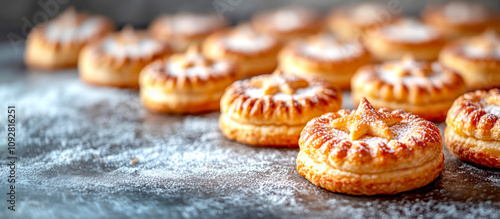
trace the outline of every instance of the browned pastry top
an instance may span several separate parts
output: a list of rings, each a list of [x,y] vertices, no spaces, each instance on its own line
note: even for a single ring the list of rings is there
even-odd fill
[[[301,135],[299,142],[302,151],[308,154],[313,159],[319,162],[324,162],[337,169],[358,173],[368,173],[387,172],[419,166],[435,158],[442,152],[442,140],[439,130],[434,124],[419,117],[401,110],[391,111],[385,108],[377,110],[363,97],[357,110],[350,111],[344,109],[337,112],[325,114],[308,122]]]
[[[114,25],[107,17],[91,15],[84,13],[77,13],[73,7],[70,7],[51,21],[45,23],[37,26],[30,32],[30,37],[37,37],[43,39],[44,43],[59,48],[65,46],[81,46],[89,42],[99,39],[114,29]]]
[[[91,50],[91,54],[97,57],[99,62],[111,61],[117,63],[125,63],[131,61],[143,61],[147,62],[167,55],[171,53],[171,47],[167,44],[154,39],[148,32],[135,30],[130,26],[125,26],[122,31],[115,33],[109,35],[98,42],[93,43],[87,48]]]
[[[493,65],[500,65],[500,38],[495,30],[489,29],[482,34],[471,38],[462,39],[449,44],[444,48],[443,52],[449,52],[461,57],[472,61],[483,62],[489,62]]]
[[[373,27],[390,23],[395,20],[399,19],[399,13],[392,12],[388,10],[387,6],[379,2],[365,2],[360,4],[355,4],[344,7],[334,9],[330,14],[329,19],[341,19],[346,22],[348,22],[360,27]]]
[[[443,5],[437,6],[436,5],[427,7],[423,12],[423,20],[433,19],[434,22],[445,22],[449,25],[464,26],[472,26],[487,22],[490,22],[493,18],[493,12],[484,5],[478,2],[470,1],[452,1],[448,3]]]
[[[317,62],[322,64],[337,63],[344,63],[348,62],[352,59],[362,56],[369,56],[367,50],[363,47],[361,43],[355,40],[344,42],[337,39],[332,35],[323,34],[308,38],[307,40],[298,40],[287,45],[281,54],[287,53],[296,57],[307,60],[311,62]]]
[[[219,17],[215,14],[206,14],[184,13],[181,13],[173,15],[163,15],[153,21],[150,28],[158,37],[174,37],[195,38],[207,35],[213,32],[221,29],[227,26],[227,22]]]
[[[457,73],[447,68],[436,62],[420,62],[416,61],[410,56],[406,56],[400,61],[394,61],[388,62],[378,65],[370,65],[363,67],[354,75],[353,79],[354,87],[364,88],[369,89],[372,96],[392,101],[408,102],[414,104],[423,104],[436,103],[445,100],[453,99],[462,94],[465,90],[465,83],[462,77]]]
[[[150,64],[144,68],[141,74],[143,85],[156,85],[163,88],[165,90],[174,90],[190,88],[203,88],[203,91],[209,92],[211,88],[220,89],[214,86],[211,87],[210,84],[214,84],[220,81],[230,81],[229,83],[235,80],[237,75],[236,65],[228,61],[222,60],[213,60],[206,57],[201,53],[199,46],[191,46],[186,53],[181,53],[175,54],[164,60],[158,60]]]
[[[373,33],[377,36],[382,37],[382,39],[395,43],[410,44],[435,44],[439,43],[439,45],[445,41],[445,37],[432,27],[425,25],[417,20],[408,18],[398,20],[398,21],[379,28],[379,30]],[[365,40],[370,40],[371,35],[366,36]]]
[[[308,79],[296,76],[283,74],[279,69],[274,74],[258,76],[253,78],[233,83],[226,91],[221,101],[222,112],[231,117],[232,120],[250,122],[260,124],[276,124],[297,125],[304,124],[311,118],[320,115],[326,111],[335,110],[340,109],[342,95],[340,89],[322,80]]]
[[[218,32],[208,37],[204,44],[208,45],[218,53],[225,53],[226,55],[233,56],[253,57],[271,53],[276,53],[280,50],[281,46],[280,42],[274,37],[256,32],[249,24],[241,24],[234,28]]]
[[[305,32],[314,32],[320,29],[321,25],[321,20],[315,11],[310,10],[305,8],[297,7],[290,7],[286,8],[282,8],[277,10],[258,13],[251,21],[253,27],[257,29],[260,32],[276,36]]]
[[[463,95],[456,100],[448,113],[446,124],[452,127],[454,131],[460,135],[465,136],[473,137],[477,139],[488,141],[500,141],[500,89],[493,89],[488,91],[480,90]]]

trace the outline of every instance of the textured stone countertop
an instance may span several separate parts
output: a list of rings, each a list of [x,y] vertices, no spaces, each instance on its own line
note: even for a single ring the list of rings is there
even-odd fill
[[[476,167],[456,159],[445,149],[446,160],[442,175],[426,187],[392,196],[360,197],[331,193],[312,184],[300,176],[295,169],[295,159],[299,149],[258,148],[236,143],[224,138],[218,127],[218,113],[195,116],[172,116],[151,114],[141,107],[137,91],[95,87],[83,84],[78,78],[76,69],[56,72],[36,72],[27,70],[22,63],[22,54],[14,53],[10,45],[0,45],[0,136],[6,135],[7,105],[15,105],[17,110],[17,196],[16,212],[8,212],[6,204],[7,180],[7,167],[2,164],[0,184],[1,201],[0,218],[122,218],[126,217],[149,218],[318,218],[332,217],[341,218],[500,218],[500,171]],[[0,163],[7,163],[7,142],[3,136],[0,141]],[[345,106],[350,107],[348,100]]]

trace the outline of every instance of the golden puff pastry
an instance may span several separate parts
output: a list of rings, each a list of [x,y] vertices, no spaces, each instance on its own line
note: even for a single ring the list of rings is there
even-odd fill
[[[434,124],[419,117],[401,110],[391,111],[385,108],[376,111],[364,97],[356,110],[351,111],[343,109],[337,112],[325,114],[308,122],[301,134],[299,142],[300,150],[297,160],[297,172],[316,185],[333,192],[355,195],[371,195],[394,194],[425,186],[438,177],[443,168],[444,158],[441,135],[438,129]]]
[[[444,137],[445,143],[450,152],[461,160],[478,164],[487,167],[500,168],[500,89],[493,89],[488,91],[482,90],[465,94],[456,100],[448,113],[446,121],[447,126],[445,130]]]
[[[217,60],[212,60],[205,57],[197,46],[193,46],[185,53],[174,54],[170,58],[163,60],[158,60],[150,64],[143,69],[140,76],[140,90],[142,102],[146,108],[154,112],[163,113],[179,113],[183,114],[200,113],[219,110],[220,103],[220,99],[224,92],[225,88],[235,81],[237,77],[237,70],[235,65],[229,61]]]
[[[429,5],[422,13],[422,18],[423,22],[433,27],[437,30],[451,39],[456,38],[476,35],[484,31],[489,27],[494,25],[494,12],[481,3],[472,1],[451,1],[446,4],[438,6],[436,5]]]
[[[449,69],[442,66],[436,62],[423,62],[415,61],[411,56],[407,56],[400,61],[392,61],[377,65],[371,65],[363,67],[353,76],[352,83],[352,97],[355,103],[365,97],[377,108],[381,108],[385,107],[393,110],[400,109],[420,116],[425,119],[438,122],[444,121],[448,110],[451,106],[454,100],[465,92],[465,83],[462,77],[457,73]]]
[[[51,70],[56,69],[77,67],[78,55],[83,46],[99,39],[114,30],[114,25],[110,19],[102,16],[95,16],[83,13],[77,13],[71,6],[54,19],[48,22],[37,26],[29,33],[26,44],[26,50],[24,56],[26,65],[31,68]]]
[[[78,69],[81,79],[89,84],[127,88],[139,88],[139,73],[146,65],[155,60],[166,57],[171,54],[171,49],[169,45],[161,42],[153,38],[146,31],[137,31],[128,25],[120,32],[109,35],[100,41],[89,44],[82,51],[79,57]]]
[[[298,40],[287,45],[281,52],[279,60],[279,66],[288,74],[292,74],[307,77],[315,77],[323,79],[343,89],[350,89],[350,82],[351,78],[358,68],[371,62],[371,56],[368,51],[364,48],[360,42],[352,40],[345,42],[341,42],[330,35],[318,35],[306,41]]]
[[[317,12],[306,8],[298,7],[287,7],[280,9],[258,13],[252,18],[251,23],[252,27],[256,29],[259,32],[273,36],[279,39],[284,43],[310,35],[318,33],[322,28],[322,22]]]
[[[500,39],[496,31],[490,30],[481,35],[472,38],[459,40],[448,44],[443,50],[440,55],[440,62],[444,65],[459,72],[465,79],[468,89],[472,90],[481,89],[486,89],[496,87],[500,87]]]
[[[368,49],[378,61],[388,61],[401,59],[406,54],[412,54],[417,60],[428,61],[432,61],[437,60],[440,51],[446,43],[446,38],[434,29],[433,27],[427,26],[416,20],[406,18],[380,28],[370,34],[363,35],[363,41]]]
[[[248,24],[242,24],[232,29],[221,31],[213,34],[206,39],[203,44],[203,51],[206,56],[212,59],[226,59],[238,64],[238,74],[240,78],[246,78],[258,75],[271,73],[277,68],[277,57],[282,45],[276,38],[255,32]]]
[[[150,25],[149,29],[154,37],[160,40],[169,42],[175,51],[180,52],[185,51],[190,45],[197,44],[201,44],[202,40],[212,33],[225,28],[228,24],[226,21],[220,18],[215,14],[180,13],[173,15],[163,15],[155,19]]]
[[[379,28],[398,20],[400,17],[400,11],[395,10],[389,10],[389,7],[379,2],[366,2],[359,4],[354,4],[343,7],[337,8],[331,11],[327,18],[327,26],[329,30],[344,40],[349,40],[360,37],[363,35],[368,34],[375,29]]]
[[[297,146],[300,133],[308,121],[313,118],[328,112],[337,110],[341,107],[342,95],[338,88],[325,81],[317,79],[308,79],[296,76],[282,74],[279,69],[275,74],[258,76],[246,80],[234,82],[226,91],[221,100],[221,113],[219,121],[220,127],[223,133],[227,138],[251,145],[266,146]]]

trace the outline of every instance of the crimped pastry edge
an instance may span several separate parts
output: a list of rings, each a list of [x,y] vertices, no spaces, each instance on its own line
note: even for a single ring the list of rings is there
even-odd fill
[[[477,139],[473,137],[462,136],[454,131],[452,127],[447,126],[445,130],[444,137],[445,144],[449,151],[456,157],[462,160],[467,162],[471,162],[482,166],[496,168],[500,168],[500,141],[488,141]]]
[[[382,195],[386,194],[390,195],[422,187],[430,183],[440,175],[444,165],[444,154],[442,152],[433,159],[420,166],[402,170],[372,174],[358,174],[346,171],[339,170],[324,163],[319,163],[315,161],[305,153],[301,151],[298,156],[297,161],[297,169],[298,173],[314,184],[333,192],[355,195]]]

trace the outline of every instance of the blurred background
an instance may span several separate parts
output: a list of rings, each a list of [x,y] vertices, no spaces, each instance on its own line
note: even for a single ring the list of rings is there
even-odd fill
[[[52,18],[69,6],[75,6],[78,11],[85,11],[96,14],[102,14],[111,17],[120,27],[126,24],[131,24],[138,28],[146,28],[151,20],[160,14],[186,11],[205,12],[214,12],[229,19],[233,24],[243,20],[249,19],[254,13],[258,11],[276,8],[288,5],[302,5],[319,10],[320,12],[324,13],[334,7],[348,3],[360,2],[363,0],[174,0],[88,0],[84,1],[70,0],[20,0],[12,1],[2,0],[0,10],[0,40],[4,41],[17,36],[25,38],[28,31],[35,25]],[[386,2],[389,4],[401,5],[404,14],[416,16],[427,3],[438,4],[448,2],[445,0],[379,0],[379,2]],[[496,8],[500,8],[500,0],[486,0],[482,1],[489,6]],[[7,33],[11,33],[10,38]],[[476,2],[476,0],[469,0]]]

